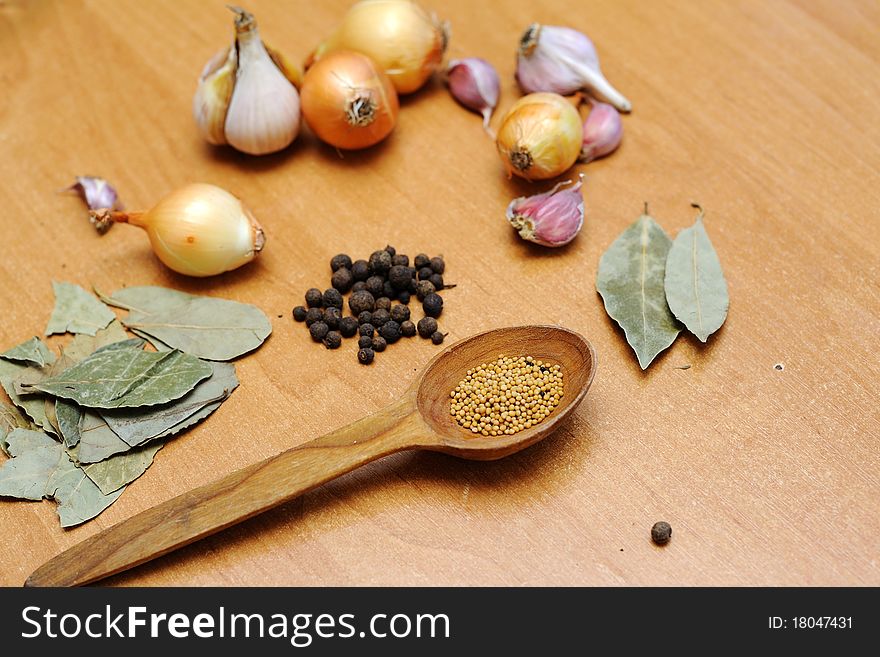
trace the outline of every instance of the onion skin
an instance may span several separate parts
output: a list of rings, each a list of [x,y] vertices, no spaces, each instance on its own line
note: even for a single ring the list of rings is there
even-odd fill
[[[338,51],[327,55],[311,66],[305,75],[301,92],[302,111],[305,119],[312,131],[323,141],[340,149],[353,150],[367,148],[385,139],[395,128],[399,110],[399,103],[396,91],[390,79],[365,55],[350,51]]]

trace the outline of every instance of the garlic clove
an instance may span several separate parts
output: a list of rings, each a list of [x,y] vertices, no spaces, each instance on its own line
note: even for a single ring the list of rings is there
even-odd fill
[[[586,35],[571,28],[543,25],[535,23],[527,28],[521,38],[518,53],[516,77],[524,92],[551,91],[567,96],[585,88],[597,94],[623,112],[631,112],[631,103],[611,85],[601,72],[597,53],[592,42]]]
[[[301,68],[282,53],[263,42],[263,45],[272,60],[285,77],[297,90],[301,90],[303,79],[303,72]]]
[[[202,135],[209,143],[216,145],[226,144],[225,131],[225,124],[227,112],[235,84],[235,77],[237,65],[237,48],[229,47],[219,51],[207,63],[201,75],[193,103],[193,114]]]
[[[484,128],[491,134],[489,123],[493,110],[497,105],[500,92],[500,81],[496,71],[489,62],[480,58],[466,58],[450,61],[447,70],[447,80],[451,94],[456,100],[467,108],[482,114]]]
[[[581,190],[584,176],[580,173],[578,182],[570,189],[560,189],[566,185],[570,185],[572,181],[567,181],[557,184],[550,191],[528,197],[519,197],[509,204],[506,214],[508,222],[518,231],[521,238],[548,247],[559,247],[569,243],[576,237],[582,227],[584,219],[584,204]]]
[[[622,138],[623,128],[620,115],[614,107],[608,104],[599,102],[593,102],[583,126],[583,144],[579,160],[586,163],[609,154],[618,148]]]

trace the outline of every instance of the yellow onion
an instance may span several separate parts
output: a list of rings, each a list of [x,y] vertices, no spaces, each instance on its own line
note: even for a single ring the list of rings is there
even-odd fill
[[[339,50],[353,50],[369,56],[390,78],[399,94],[409,94],[420,88],[441,64],[448,40],[448,26],[411,0],[362,0],[351,7],[341,23],[330,37],[318,46],[310,58],[310,63],[319,60],[327,54]]]
[[[579,112],[563,97],[554,93],[534,93],[523,97],[514,104],[504,117],[497,134],[496,146],[508,173],[530,180],[547,179],[562,174],[575,163],[580,153],[583,139],[583,130]]]
[[[312,66],[305,75],[301,92],[302,112],[308,125],[322,141],[341,149],[359,149],[368,147],[382,140],[390,134],[396,123],[399,107],[397,95],[389,78],[365,55],[350,51],[337,51],[326,56]]]
[[[148,212],[119,212],[106,209],[93,212],[97,221],[110,221],[135,225],[146,231],[155,253],[164,264],[176,272],[191,276],[202,277],[214,275],[237,268],[251,261],[262,249],[265,243],[265,235],[260,225],[239,199],[223,189],[209,184],[197,183],[185,186],[171,193]]]

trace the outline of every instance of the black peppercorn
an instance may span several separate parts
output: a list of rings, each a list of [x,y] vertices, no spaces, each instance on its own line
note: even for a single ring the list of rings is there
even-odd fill
[[[405,305],[409,303],[411,298],[411,293],[408,291],[403,291],[398,294],[397,299],[400,303]]]
[[[395,290],[404,290],[408,287],[409,282],[412,278],[412,271],[408,266],[396,265],[389,270],[389,280]]]
[[[410,294],[415,294],[417,289],[417,286],[418,282],[416,278],[412,278],[414,279],[411,279],[408,285],[407,290]]]
[[[358,347],[359,349],[372,347],[372,343],[373,339],[371,336],[359,336],[358,343]]]
[[[366,285],[365,281],[356,281],[353,285],[351,289],[352,292],[356,292],[364,290],[366,290]]]
[[[357,319],[359,324],[364,324],[371,323],[372,317],[372,313],[369,311],[364,311],[358,314]]]
[[[386,280],[383,285],[383,292],[382,296],[390,298],[395,296],[397,291],[394,287],[390,282],[391,281]]]
[[[372,340],[371,348],[376,352],[381,352],[385,350],[387,345],[387,341],[383,337],[379,336],[375,336]]]
[[[384,324],[391,319],[389,311],[383,308],[375,310],[372,314],[371,324],[378,329],[380,327]]]
[[[366,281],[366,290],[372,294],[375,299],[383,296],[385,279],[383,277],[374,275],[369,277]]]
[[[436,289],[432,283],[429,280],[419,281],[416,291],[417,298],[422,302],[428,295],[436,292]]]
[[[387,246],[383,249],[393,258],[396,254],[396,248],[390,245],[386,245]]]
[[[347,293],[354,283],[354,280],[350,270],[346,268],[340,268],[333,273],[331,279],[331,285],[337,290],[342,293]]]
[[[444,289],[444,284],[443,275],[434,273],[428,280],[433,284],[436,290],[440,290]]]
[[[328,349],[336,349],[340,347],[342,342],[342,337],[340,333],[336,331],[329,331],[323,340],[324,346]]]
[[[386,340],[388,344],[392,344],[400,339],[400,324],[393,320],[389,320],[382,325],[379,329],[379,334]]]
[[[402,266],[409,267],[409,256],[402,254],[395,254],[392,258],[392,266]]]
[[[352,293],[348,301],[349,307],[353,315],[359,315],[365,311],[372,311],[375,302],[374,297],[369,291],[365,290]]]
[[[409,320],[405,320],[400,325],[400,331],[402,336],[409,337],[413,337],[416,333],[416,327],[414,323]]]
[[[362,364],[367,365],[373,362],[375,353],[372,348],[363,348],[358,351],[358,361]]]
[[[418,269],[430,266],[430,259],[425,253],[421,253],[416,255],[413,262],[414,266]]]
[[[341,318],[341,311],[334,306],[332,306],[323,310],[323,322],[327,324],[330,329],[334,330],[338,329]]]
[[[433,317],[437,317],[441,314],[443,305],[442,297],[435,293],[426,295],[422,302],[424,312],[426,316]]]
[[[320,342],[329,332],[329,327],[323,321],[319,321],[312,324],[309,328],[312,339],[316,342]]]
[[[418,270],[417,275],[419,281],[425,280],[429,280],[431,276],[435,273],[430,267],[423,267]]]
[[[390,298],[382,296],[376,299],[375,304],[375,309],[380,310],[378,309],[390,310],[391,302]]]
[[[374,333],[375,329],[373,325],[369,323],[361,324],[358,329],[359,335],[364,336],[372,337]]]
[[[340,309],[343,307],[343,300],[342,295],[339,290],[332,288],[328,288],[323,295],[323,303],[324,307],[336,307]]]
[[[338,254],[332,258],[330,262],[331,269],[334,273],[341,268],[351,269],[352,265],[352,260],[348,255],[344,254]]]
[[[345,316],[339,322],[339,330],[342,336],[346,338],[352,337],[357,333],[358,327],[358,321],[355,317],[349,316]]]
[[[382,275],[387,274],[392,265],[392,255],[386,250],[372,252],[369,261],[370,272],[374,275]]]
[[[441,333],[439,330],[434,332],[431,336],[432,343],[436,345],[441,345],[444,340],[446,334]]]
[[[310,288],[305,294],[305,298],[306,304],[308,308],[321,307],[323,302],[323,296],[320,290],[316,288]]]
[[[432,317],[424,317],[417,323],[417,328],[419,335],[423,338],[430,338],[434,332],[436,332],[438,328],[438,322]]]
[[[672,530],[671,525],[667,522],[661,521],[654,524],[651,529],[651,536],[654,543],[658,545],[663,545],[669,542],[671,538]]]
[[[302,322],[305,321],[307,314],[307,309],[303,306],[296,306],[293,310],[293,319],[298,322]]]
[[[399,323],[401,323],[409,319],[411,315],[410,309],[404,305],[398,305],[393,306],[390,312],[391,319]]]
[[[430,259],[430,266],[433,271],[438,274],[443,274],[445,270],[445,263],[442,257],[434,257]]]
[[[367,261],[362,259],[359,259],[352,264],[351,269],[352,275],[355,281],[365,281],[370,275],[369,265]]]
[[[323,310],[318,307],[313,307],[315,308],[310,308],[307,312],[305,320],[306,326],[310,327],[316,322],[323,321]]]

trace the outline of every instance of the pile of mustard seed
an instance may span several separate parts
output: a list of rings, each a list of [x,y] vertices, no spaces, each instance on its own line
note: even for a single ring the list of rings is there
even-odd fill
[[[563,395],[563,374],[559,366],[537,360],[530,356],[510,357],[499,355],[498,359],[468,370],[466,376],[450,394],[451,400],[450,413],[463,428],[484,436],[511,435],[531,427],[546,418],[559,403]]]

